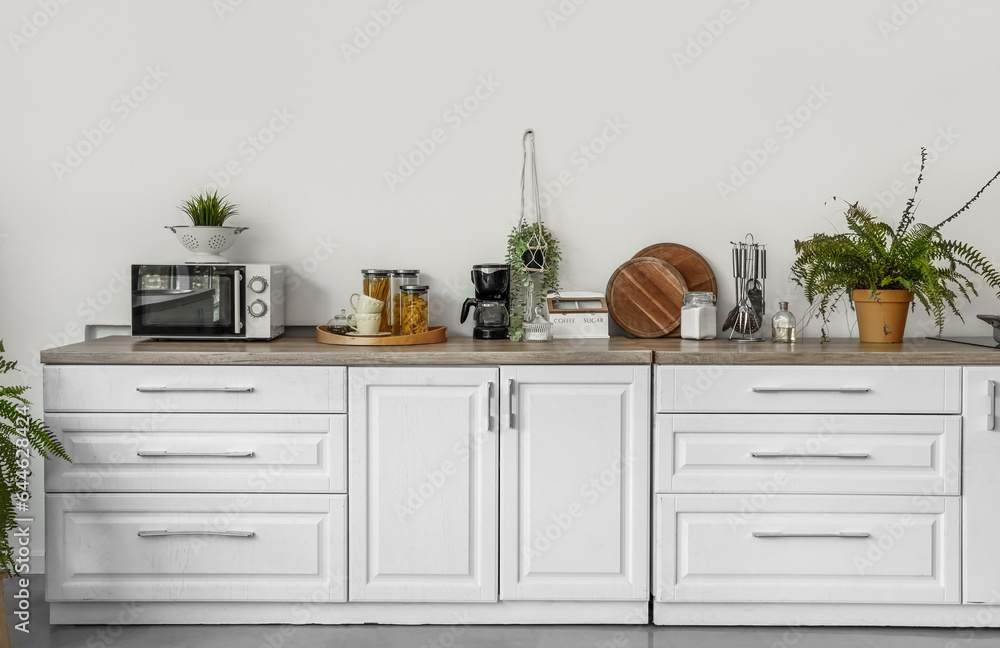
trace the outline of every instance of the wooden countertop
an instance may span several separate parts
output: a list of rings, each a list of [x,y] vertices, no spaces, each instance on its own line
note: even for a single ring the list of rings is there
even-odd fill
[[[616,337],[608,340],[559,340],[549,343],[519,343],[456,338],[442,344],[394,347],[352,347],[321,344],[307,337],[284,337],[268,342],[184,341],[156,341],[125,336],[113,336],[42,351],[41,362],[51,364],[267,365],[456,365],[545,364],[833,365],[1000,365],[1000,350],[913,337],[900,344],[863,344],[854,339],[836,339],[823,345],[815,338],[784,346],[767,342],[739,343],[726,340],[694,341],[675,338],[645,340]]]
[[[724,339],[698,341],[674,339],[645,340],[644,346],[654,352],[654,364],[701,365],[713,364],[726,365],[949,365],[955,366],[1000,364],[1000,349],[994,350],[988,348],[925,338],[908,338],[898,344],[862,343],[856,339],[834,339],[826,343],[820,343],[819,339],[809,339],[791,344],[777,344],[769,342],[734,342]]]
[[[363,347],[320,344],[314,338],[284,337],[268,342],[217,341],[160,341],[124,336],[113,336],[41,351],[41,362],[51,364],[153,364],[176,365],[450,365],[551,364],[652,364],[653,353],[638,340],[615,338],[600,340],[559,340],[548,343],[516,343],[505,340],[490,341],[456,338],[440,344],[405,346],[381,346]]]

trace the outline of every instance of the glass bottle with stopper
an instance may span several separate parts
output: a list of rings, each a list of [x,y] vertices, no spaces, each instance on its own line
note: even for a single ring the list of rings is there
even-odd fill
[[[779,311],[772,317],[772,341],[778,343],[795,343],[795,334],[796,320],[794,316],[788,309],[788,302],[779,302]]]

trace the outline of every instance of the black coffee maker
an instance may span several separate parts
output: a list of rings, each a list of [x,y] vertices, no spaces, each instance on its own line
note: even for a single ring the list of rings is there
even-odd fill
[[[460,321],[465,322],[472,307],[476,309],[474,320],[476,325],[473,332],[473,338],[487,340],[507,338],[509,322],[509,292],[510,266],[505,264],[481,264],[473,266],[471,277],[474,285],[476,296],[465,300],[462,309]]]

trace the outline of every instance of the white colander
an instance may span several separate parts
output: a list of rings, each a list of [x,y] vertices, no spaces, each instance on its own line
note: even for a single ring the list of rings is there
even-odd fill
[[[238,235],[249,227],[207,226],[164,226],[172,231],[183,246],[194,255],[187,259],[185,263],[228,263],[228,260],[220,254],[229,249],[235,241]]]

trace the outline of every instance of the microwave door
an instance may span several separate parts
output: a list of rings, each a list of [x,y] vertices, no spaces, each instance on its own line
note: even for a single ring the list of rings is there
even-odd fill
[[[245,278],[239,269],[232,267],[206,266],[138,266],[133,269],[133,286],[140,287],[133,291],[133,335],[156,337],[229,338],[245,336],[245,317],[242,299]]]

